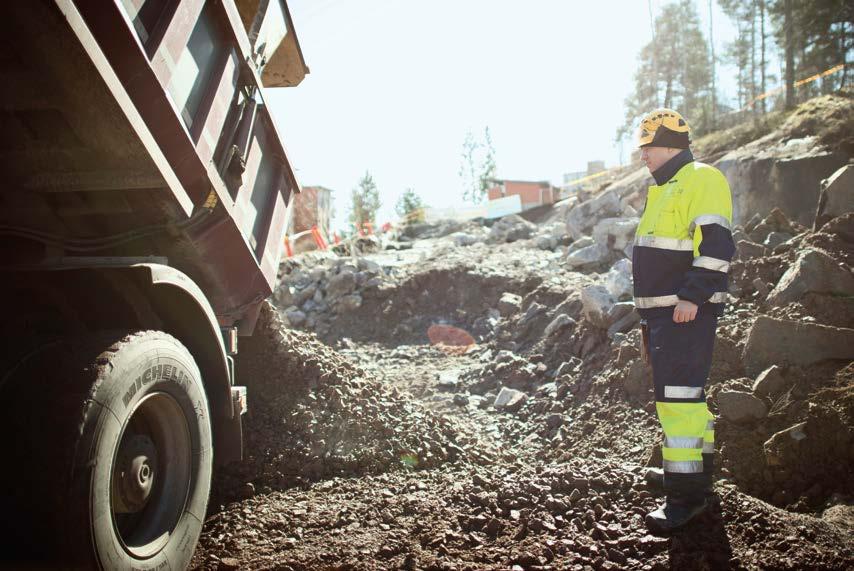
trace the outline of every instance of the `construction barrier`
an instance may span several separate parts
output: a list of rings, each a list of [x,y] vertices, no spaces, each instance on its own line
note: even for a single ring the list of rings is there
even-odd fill
[[[845,64],[839,64],[822,72],[794,82],[794,87],[797,88],[827,76],[841,71],[845,68]],[[761,94],[746,104],[740,109],[730,113],[735,113],[752,108],[757,102],[782,92],[785,90],[785,85]]]
[[[315,225],[309,229],[289,236],[287,234],[284,238],[285,252],[288,257],[293,257],[294,254],[292,244],[293,242],[294,245],[299,238],[310,235],[314,241],[319,250],[324,250],[328,249],[328,243],[319,228]],[[336,245],[339,241],[336,233]]]

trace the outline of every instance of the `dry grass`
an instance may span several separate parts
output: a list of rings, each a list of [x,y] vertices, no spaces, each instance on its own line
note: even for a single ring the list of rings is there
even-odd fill
[[[813,98],[803,103],[791,112],[780,111],[768,113],[765,117],[754,121],[747,121],[734,127],[710,133],[697,139],[692,146],[696,156],[702,160],[710,162],[718,158],[725,153],[774,132],[778,133],[780,139],[789,139],[810,136],[817,136],[820,142],[835,150],[854,156],[854,90],[847,89],[837,93]]]
[[[814,98],[798,106],[790,115],[780,128],[781,133],[788,138],[795,138],[816,135],[822,143],[836,150],[842,151],[849,155],[854,155],[854,90],[848,89],[838,93]]]

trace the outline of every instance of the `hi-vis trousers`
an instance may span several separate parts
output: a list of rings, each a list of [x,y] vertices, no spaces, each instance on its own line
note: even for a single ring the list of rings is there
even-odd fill
[[[701,502],[706,490],[711,488],[714,452],[714,417],[706,405],[704,388],[710,370],[718,316],[711,314],[698,314],[695,320],[685,323],[674,323],[671,316],[648,318],[650,360],[652,367],[657,412],[664,434],[662,449],[665,491],[669,498]]]

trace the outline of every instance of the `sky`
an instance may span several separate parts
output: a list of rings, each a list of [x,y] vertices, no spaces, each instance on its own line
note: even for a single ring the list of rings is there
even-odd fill
[[[463,207],[460,175],[462,145],[469,130],[480,138],[486,126],[492,135],[499,178],[549,181],[560,184],[564,173],[585,170],[589,160],[604,160],[608,167],[627,161],[631,148],[614,144],[615,131],[625,118],[624,99],[631,93],[639,49],[652,38],[647,0],[529,0],[524,2],[501,0],[290,0],[288,4],[310,75],[297,87],[266,90],[265,96],[301,185],[320,185],[333,190],[334,229],[346,228],[351,191],[368,171],[378,186],[382,203],[376,222],[396,221],[395,204],[406,188],[413,188],[430,207]],[[716,6],[713,13],[717,53],[735,34],[732,26]],[[697,2],[704,31],[708,29],[708,1]],[[724,69],[720,90],[734,94],[734,83]],[[652,0],[654,15],[667,0]]]

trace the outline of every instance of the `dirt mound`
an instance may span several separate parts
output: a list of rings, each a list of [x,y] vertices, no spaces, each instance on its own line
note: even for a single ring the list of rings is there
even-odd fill
[[[285,328],[274,308],[269,304],[264,306],[254,335],[242,341],[236,364],[237,377],[248,386],[249,411],[244,418],[245,459],[222,470],[217,487],[217,496],[222,499],[286,488],[326,477],[383,472],[388,470],[426,468],[461,459],[466,453],[455,443],[456,435],[448,422],[435,416],[396,391],[384,387],[380,381],[318,341],[314,335]]]

